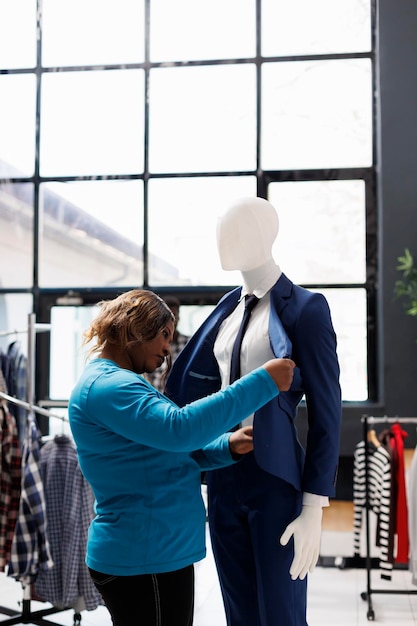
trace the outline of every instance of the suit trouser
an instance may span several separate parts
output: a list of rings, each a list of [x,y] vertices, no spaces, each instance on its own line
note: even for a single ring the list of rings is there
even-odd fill
[[[289,571],[293,558],[293,539],[284,547],[280,545],[279,539],[288,524],[300,514],[303,496],[288,483],[260,469],[255,461],[253,453],[249,453],[238,464],[207,473],[210,531],[213,551],[218,572],[228,626],[306,626],[306,607],[307,579],[292,581]]]

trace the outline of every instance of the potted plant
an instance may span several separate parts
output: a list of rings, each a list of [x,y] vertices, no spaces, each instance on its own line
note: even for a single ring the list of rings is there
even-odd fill
[[[395,282],[394,291],[397,298],[400,297],[406,298],[404,304],[406,313],[417,318],[417,268],[413,256],[408,248],[405,248],[403,256],[398,257],[397,262],[398,260],[397,270],[402,273],[402,278]]]

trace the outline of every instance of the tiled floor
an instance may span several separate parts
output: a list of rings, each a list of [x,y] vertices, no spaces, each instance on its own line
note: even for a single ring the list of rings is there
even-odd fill
[[[360,597],[366,591],[367,583],[366,570],[318,566],[309,578],[308,607],[308,626],[363,626],[371,621],[389,626],[417,626],[417,594],[371,594],[375,620],[368,620],[368,602]],[[208,557],[196,565],[196,605],[194,626],[226,626],[215,568],[208,539]],[[328,530],[325,522],[323,533],[321,555],[327,563],[326,557],[348,557],[352,555],[352,533],[348,531],[342,519],[338,525],[341,530]],[[381,582],[378,570],[371,570],[371,590],[406,590],[417,591],[417,587],[411,585],[411,574],[404,570],[394,570],[392,582]],[[16,611],[20,612],[19,602],[22,596],[20,584],[0,573],[0,605]],[[105,607],[100,607],[94,611],[82,612],[82,626],[112,626]],[[73,612],[67,611],[47,617],[48,623],[69,626],[74,625]],[[42,603],[31,602],[31,610],[41,610],[49,606]],[[0,614],[0,625],[8,616]],[[335,526],[334,520],[330,526]]]

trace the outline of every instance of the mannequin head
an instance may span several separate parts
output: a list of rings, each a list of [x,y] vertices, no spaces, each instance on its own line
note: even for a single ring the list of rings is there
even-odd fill
[[[279,219],[274,207],[265,199],[257,197],[249,197],[240,199],[233,203],[218,220],[216,233],[217,243],[221,265],[224,270],[233,270],[250,271],[263,265],[272,258],[272,246],[279,231]]]

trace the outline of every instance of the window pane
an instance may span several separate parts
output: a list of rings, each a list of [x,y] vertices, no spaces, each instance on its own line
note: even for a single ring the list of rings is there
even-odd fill
[[[36,0],[2,0],[0,3],[0,67],[5,69],[26,68],[33,68],[36,64]]]
[[[151,58],[153,62],[160,61],[199,60],[229,58],[251,57],[255,56],[255,0],[212,0],[208,2],[201,0],[177,0],[171,3],[164,0],[151,0]]]
[[[27,332],[28,328],[29,315],[32,311],[33,303],[32,296],[28,294],[0,294],[0,350],[7,354],[8,346],[12,343],[18,341],[21,346],[21,352],[27,356],[28,338]],[[24,400],[27,398],[19,398]]]
[[[96,175],[137,173],[143,171],[143,112],[144,108],[143,95],[143,87],[144,75],[142,70],[114,71],[49,73],[43,76],[42,95],[41,154],[40,162],[41,174],[45,176],[64,175]]]
[[[0,294],[0,352],[2,356],[2,371],[7,393],[20,400],[28,401],[27,373],[28,337],[29,314],[32,310],[33,304],[32,296],[27,294]],[[19,436],[20,444],[23,445],[26,431],[27,411],[23,408],[9,402],[9,409],[15,418]],[[2,453],[4,459],[5,446]]]
[[[156,172],[186,172],[236,170],[253,170],[256,166],[256,122],[255,65],[227,65],[223,66],[167,68],[153,69],[150,78],[150,170]]]
[[[17,75],[0,75],[0,167],[2,171],[6,170],[6,175],[13,176],[32,175],[34,170],[35,146],[35,107],[36,101],[35,90],[36,86],[34,74],[22,74]]]
[[[81,374],[85,366],[87,352],[90,346],[82,347],[83,333],[98,312],[97,306],[53,306],[51,311],[50,356],[50,371],[49,390],[50,400],[67,400],[77,380]]]
[[[278,169],[327,168],[370,166],[372,162],[372,94],[371,65],[368,59],[309,62],[270,63],[263,66],[262,77],[262,168],[267,169]]]
[[[93,182],[59,183],[49,183],[41,186],[42,230],[40,240],[40,284],[45,287],[104,286],[138,285],[143,283],[143,185],[141,181],[95,181]]]
[[[269,185],[268,191],[269,199],[278,212],[280,223],[280,230],[274,246],[274,256],[284,272],[295,282],[306,283],[364,283],[366,279],[365,196],[365,185],[363,180],[298,182],[276,183]]]
[[[25,288],[32,286],[33,276],[33,185],[28,183],[0,183],[0,246],[2,261],[0,265],[0,287]],[[0,176],[3,174],[0,166]]]
[[[226,207],[238,197],[256,194],[256,182],[254,177],[210,177],[198,178],[152,179],[149,185],[149,235],[150,263],[150,285],[221,285],[240,284],[241,280],[240,273],[222,271],[218,257],[216,241],[216,226],[218,217]]]
[[[0,294],[0,352],[2,356],[2,372],[7,393],[20,400],[27,401],[30,391],[28,387],[28,361],[27,363],[29,336],[29,314],[32,310],[33,304],[32,296],[28,294]],[[26,433],[27,411],[13,403],[9,403],[9,409],[15,418],[21,447],[24,442]],[[6,447],[2,451],[2,457],[5,458]],[[5,443],[7,439],[3,436]]]
[[[348,289],[344,290],[320,290],[327,299],[329,304],[338,344],[337,348],[341,372],[340,379],[342,391],[342,400],[347,401],[364,401],[368,399],[367,361],[366,296],[365,289]]]
[[[204,322],[215,307],[212,305],[182,305],[180,308],[179,320],[177,328],[180,333],[190,337],[196,332],[203,322]]]
[[[42,58],[44,66],[68,66],[104,64],[136,63],[144,60],[144,0],[117,0],[117,7],[113,0],[43,0],[43,35]]]
[[[51,307],[50,359],[49,400],[62,401],[67,400],[77,380],[84,369],[87,352],[90,346],[82,346],[83,334],[99,310],[97,306],[60,306]],[[200,306],[189,305],[181,307],[178,331],[190,337],[213,310],[214,306]],[[52,419],[49,424],[50,432],[59,434],[60,422]],[[51,408],[55,414],[61,414],[61,410]],[[0,315],[1,313],[1,295],[0,297]],[[65,360],[61,357],[65,353]]]
[[[371,21],[370,0],[304,0],[262,0],[262,56],[285,56],[311,54],[325,54],[369,51],[371,47]]]
[[[82,346],[83,334],[97,313],[99,308],[95,306],[59,306],[51,307],[50,364],[49,396],[51,400],[67,400],[77,380],[85,367],[85,360],[89,346]],[[190,337],[207,317],[214,307],[208,306],[187,305],[181,307],[178,331]],[[1,313],[1,295],[0,297],[0,315]],[[54,413],[59,412],[53,408]],[[66,358],[61,358],[64,353]]]

